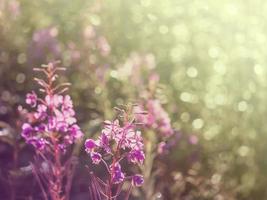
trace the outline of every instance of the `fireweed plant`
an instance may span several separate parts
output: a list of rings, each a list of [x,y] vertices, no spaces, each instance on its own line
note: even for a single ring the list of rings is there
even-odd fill
[[[144,176],[144,181],[147,183],[143,185],[144,196],[148,200],[156,199],[155,182],[155,178],[157,175],[159,169],[155,170],[153,168],[156,158],[167,153],[169,149],[169,145],[168,144],[174,134],[174,131],[171,125],[171,121],[169,115],[162,106],[161,102],[156,97],[155,92],[157,88],[159,80],[159,76],[157,74],[153,74],[149,77],[148,88],[144,93],[146,94],[146,98],[135,108],[135,113],[141,113],[145,110],[148,114],[144,115],[137,114],[136,117],[137,122],[143,124],[144,139],[146,159],[141,169]]]
[[[31,106],[32,110],[28,121],[22,125],[22,131],[21,135],[25,139],[27,143],[33,145],[36,151],[35,161],[31,166],[36,179],[39,184],[43,194],[44,199],[61,200],[68,200],[74,168],[75,165],[71,156],[68,156],[68,151],[74,142],[83,136],[83,134],[80,128],[76,123],[75,113],[73,109],[73,104],[70,96],[64,94],[68,89],[69,83],[57,84],[56,83],[58,76],[57,72],[65,70],[65,68],[57,67],[57,63],[50,63],[47,65],[43,65],[39,68],[34,68],[34,71],[40,72],[44,74],[45,78],[43,79],[36,78],[34,79],[40,87],[39,91],[44,95],[38,95],[33,91],[26,96],[26,103]]]
[[[90,156],[93,164],[97,165],[102,164],[105,168],[108,176],[107,180],[103,180],[95,175],[91,172],[93,184],[90,190],[91,196],[95,197],[92,199],[99,199],[116,200],[119,196],[122,190],[123,185],[126,181],[130,181],[131,183],[126,192],[125,199],[128,199],[132,191],[133,187],[138,187],[142,185],[144,181],[142,174],[134,174],[128,175],[123,169],[121,164],[123,160],[127,160],[130,165],[142,165],[145,159],[145,155],[143,149],[143,140],[141,134],[141,132],[137,130],[137,124],[134,119],[130,119],[130,115],[124,110],[117,108],[121,114],[122,120],[121,124],[117,118],[113,121],[105,121],[103,129],[100,136],[95,140],[91,139],[87,139],[85,143],[85,147],[86,151]]]

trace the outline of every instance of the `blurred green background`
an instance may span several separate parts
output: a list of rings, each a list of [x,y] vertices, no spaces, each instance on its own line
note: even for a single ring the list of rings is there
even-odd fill
[[[211,0],[104,0],[42,0],[0,0],[0,110],[1,120],[12,123],[16,106],[24,103],[24,94],[35,87],[32,83],[32,68],[57,58],[62,61],[62,65],[68,68],[65,78],[72,83],[71,94],[74,99],[80,124],[86,130],[99,120],[111,117],[112,108],[118,104],[136,101],[140,97],[138,84],[147,79],[147,75],[153,71],[160,75],[160,87],[157,95],[171,117],[174,128],[186,134],[196,134],[199,140],[200,156],[198,163],[201,167],[201,176],[210,178],[212,183],[220,183],[223,190],[232,195],[234,199],[259,200],[267,199],[266,187],[267,183],[267,125],[265,121],[267,96],[267,2],[260,0],[235,1],[225,0],[221,1]],[[192,147],[180,145],[169,156],[174,163],[177,158],[175,169],[182,170],[186,167],[180,159],[181,154],[185,155]],[[222,194],[205,199],[230,199]]]

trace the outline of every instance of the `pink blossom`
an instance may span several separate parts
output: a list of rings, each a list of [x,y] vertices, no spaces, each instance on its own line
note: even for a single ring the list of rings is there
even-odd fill
[[[132,163],[136,163],[143,164],[143,162],[145,158],[144,152],[139,149],[135,149],[130,152],[129,153],[128,157],[129,159]]]
[[[89,154],[94,164],[98,164],[102,161],[107,168],[111,181],[107,183],[111,189],[111,184],[117,184],[122,183],[125,179],[125,175],[121,166],[120,163],[124,158],[127,158],[128,162],[133,165],[139,164],[143,164],[145,157],[143,149],[143,140],[140,131],[136,130],[136,125],[132,122],[125,122],[121,126],[118,119],[113,121],[105,121],[101,134],[97,140],[89,139],[86,140],[85,145],[86,152]],[[134,185],[138,186],[142,184],[142,181],[136,178]],[[111,162],[106,158],[111,158],[112,162]]]
[[[49,76],[51,85],[47,85],[43,84],[43,81],[38,79],[37,82],[41,87],[45,88],[47,94],[42,100],[41,98],[37,101],[38,97],[36,93],[34,92],[27,94],[26,99],[26,103],[33,107],[37,107],[34,113],[36,120],[35,124],[30,125],[29,123],[25,123],[22,128],[22,135],[28,143],[33,144],[38,150],[42,150],[45,148],[39,148],[51,143],[52,143],[51,137],[50,139],[48,134],[44,134],[45,132],[52,133],[60,133],[62,138],[61,149],[65,148],[70,144],[82,137],[83,134],[80,128],[76,123],[75,113],[73,109],[73,105],[70,95],[60,95],[55,92],[55,87],[51,84],[57,79],[56,68],[51,62],[45,69],[47,74],[51,73]]]
[[[91,152],[90,155],[92,160],[94,164],[99,164],[101,160],[102,157],[100,153],[95,152]]]
[[[116,163],[112,168],[111,166],[111,170],[113,170],[112,178],[112,182],[115,184],[119,184],[120,183],[124,180],[125,176],[123,172],[121,171],[121,167],[119,163]]]
[[[136,112],[136,117],[138,121],[142,123],[148,128],[150,128],[160,133],[162,136],[167,137],[173,135],[173,130],[171,126],[171,122],[169,117],[167,113],[163,108],[160,103],[159,100],[153,99],[151,99],[146,102],[144,106],[139,106],[135,108]],[[143,110],[144,110],[148,111],[146,115],[142,114],[138,114],[143,112]]]
[[[87,152],[92,152],[97,145],[96,144],[94,140],[92,139],[87,139],[85,142],[85,147]]]
[[[157,152],[160,154],[163,154],[166,150],[166,143],[163,141],[159,143],[158,146]]]
[[[136,174],[138,175],[134,175],[132,178],[132,185],[138,187],[139,187],[144,183],[144,179],[142,175]]]
[[[35,107],[37,103],[37,96],[35,92],[33,90],[32,92],[27,94],[26,97],[26,103],[30,105],[31,107]]]

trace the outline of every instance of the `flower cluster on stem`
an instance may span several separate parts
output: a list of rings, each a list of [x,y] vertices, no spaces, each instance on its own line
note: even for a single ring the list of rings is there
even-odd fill
[[[154,170],[153,166],[155,162],[161,159],[157,159],[169,152],[169,143],[174,141],[175,132],[171,124],[171,120],[169,115],[163,107],[160,101],[157,97],[157,93],[159,82],[160,76],[156,73],[152,73],[149,78],[147,86],[145,90],[141,91],[145,99],[135,107],[135,111],[136,121],[144,124],[143,129],[144,135],[145,141],[144,139],[145,147],[146,159],[142,168],[142,172],[146,183],[142,187],[145,198],[148,200],[156,198],[154,195],[156,192],[156,181],[155,177],[159,176],[159,170]],[[146,110],[146,115],[141,114]]]
[[[36,121],[32,124],[28,123],[24,123],[22,127],[22,136],[28,143],[33,145],[37,150],[44,151],[54,147],[53,145],[56,139],[59,148],[63,151],[71,144],[76,140],[82,137],[83,133],[81,131],[79,127],[76,123],[75,113],[73,109],[73,104],[70,95],[62,95],[67,89],[68,83],[64,83],[59,85],[54,86],[54,82],[55,82],[58,76],[56,72],[60,70],[65,70],[65,68],[55,67],[55,65],[51,63],[47,65],[43,66],[43,68],[36,68],[33,70],[44,72],[47,77],[47,81],[41,79],[35,78],[37,82],[41,87],[40,91],[46,94],[42,98],[37,96],[37,94],[33,91],[26,95],[26,103],[34,109],[33,116]]]
[[[101,163],[105,166],[108,174],[108,179],[105,181],[98,179],[104,187],[98,188],[105,199],[111,200],[112,199],[116,199],[120,193],[123,183],[127,180],[131,180],[131,185],[128,191],[128,197],[133,187],[138,187],[142,185],[144,181],[142,174],[127,175],[122,168],[121,163],[123,159],[128,160],[129,163],[133,165],[142,165],[145,159],[145,155],[143,149],[143,140],[140,131],[136,130],[136,124],[133,120],[129,120],[129,115],[123,110],[124,115],[124,119],[122,124],[120,124],[118,119],[111,121],[105,121],[103,129],[100,136],[95,140],[91,139],[87,139],[85,143],[85,147],[86,151],[90,156],[92,160],[93,164],[98,165]]]
[[[70,95],[63,95],[68,89],[69,83],[57,84],[56,83],[58,76],[57,72],[66,69],[61,67],[57,67],[55,63],[49,63],[48,65],[44,65],[40,68],[34,68],[35,71],[44,73],[45,79],[34,78],[40,87],[40,92],[44,95],[38,95],[33,91],[26,95],[26,103],[32,107],[32,116],[34,120],[27,122],[22,125],[22,136],[26,141],[28,143],[34,146],[37,153],[48,166],[48,172],[44,175],[36,174],[37,178],[42,187],[50,189],[50,195],[53,200],[67,200],[66,196],[64,193],[63,180],[67,173],[67,162],[63,163],[63,156],[70,145],[83,136],[83,134],[80,128],[76,123],[75,113],[73,109],[73,105]]]
[[[147,112],[147,115],[137,115],[138,121],[144,123],[147,128],[155,130],[160,133],[163,137],[168,137],[172,135],[174,133],[172,128],[170,119],[168,114],[163,108],[159,100],[157,99],[150,99],[148,100],[147,100],[145,106],[142,105],[138,108],[138,112],[142,112],[144,106]]]

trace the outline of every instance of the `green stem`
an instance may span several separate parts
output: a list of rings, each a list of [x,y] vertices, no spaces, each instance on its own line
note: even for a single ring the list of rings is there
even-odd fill
[[[146,132],[147,140],[145,146],[145,151],[146,157],[145,161],[144,166],[142,169],[144,175],[144,179],[145,183],[143,186],[143,190],[145,195],[145,199],[148,200],[152,200],[153,198],[153,194],[155,193],[154,184],[155,183],[154,178],[153,172],[152,170],[154,162],[155,157],[155,153],[154,151],[157,143],[157,139],[155,135],[155,132],[149,130],[149,131]]]

